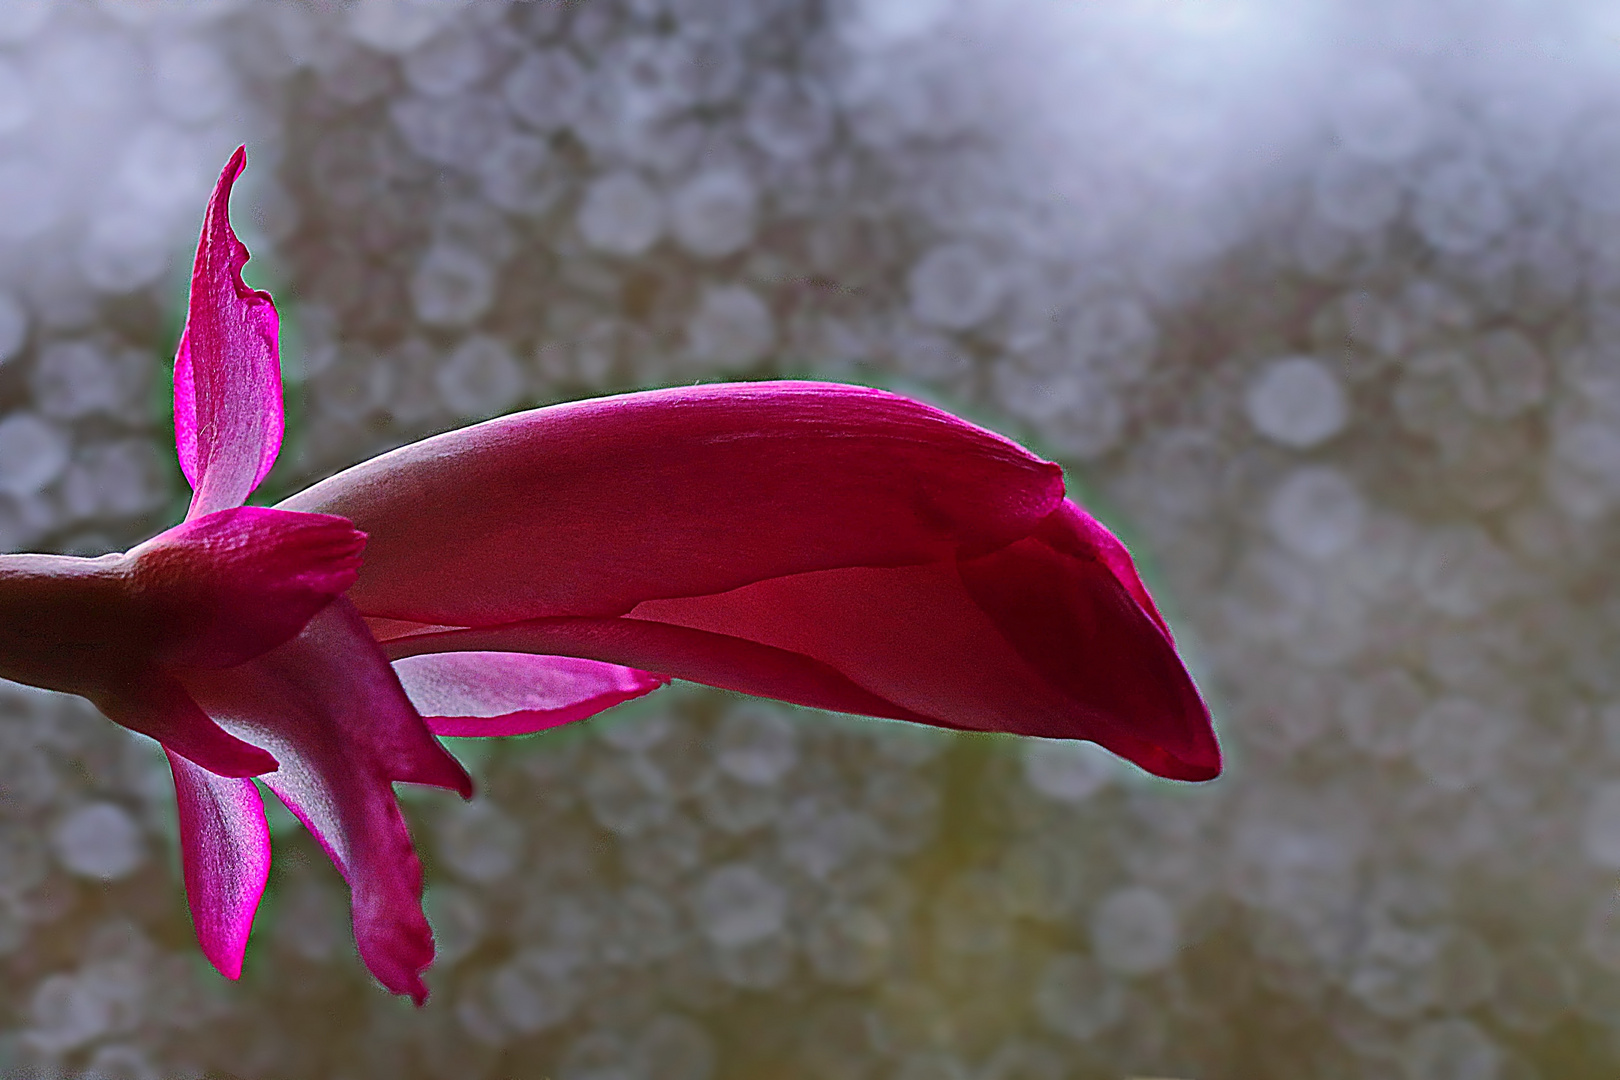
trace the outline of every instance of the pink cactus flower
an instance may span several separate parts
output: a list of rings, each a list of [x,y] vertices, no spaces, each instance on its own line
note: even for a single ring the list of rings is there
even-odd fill
[[[1065,496],[1061,471],[1008,440],[919,402],[869,388],[810,382],[760,382],[644,392],[535,409],[430,438],[357,465],[270,508],[244,506],[278,455],[283,423],[275,305],[240,277],[248,255],[228,222],[228,195],[246,160],[240,148],[223,170],[206,211],[173,378],[179,464],[195,492],[184,522],[125,553],[94,558],[0,555],[0,676],[85,696],[112,720],[162,743],[176,784],[185,881],[200,947],[222,974],[237,978],[270,863],[270,845],[256,775],[310,828],[351,888],[354,937],[365,965],[390,990],[424,1000],[434,941],[421,908],[422,873],[391,785],[425,783],[472,795],[471,781],[434,735],[515,735],[572,722],[679,678],[809,706],[959,729],[1092,740],[1159,776],[1207,781],[1221,769],[1209,715],[1123,545]]]

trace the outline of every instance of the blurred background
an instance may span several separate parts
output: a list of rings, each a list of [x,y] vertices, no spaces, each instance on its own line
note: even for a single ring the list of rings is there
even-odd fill
[[[172,788],[158,750],[70,699],[0,687],[0,1072],[7,1076],[635,1080],[1082,1080],[1148,1075],[1207,1080],[1580,1080],[1620,1067],[1620,534],[1620,13],[1600,0],[5,0],[0,7],[0,548],[93,553],[122,549],[178,519],[185,505],[166,402],[191,250],[211,181],[239,141],[251,157],[234,203],[254,285],[273,289],[282,309],[290,439],[262,495],[276,498],[387,447],[519,407],[625,389],[713,379],[812,376],[887,386],[945,405],[1065,463],[1072,492],[1132,544],[1212,703],[1231,765],[1219,782],[1193,787],[1152,781],[1089,747],[942,734],[676,687],[572,730],[455,748],[480,780],[479,798],[408,794],[441,952],[424,1010],[385,995],[355,959],[339,876],[290,816],[275,817],[276,868],[240,983],[217,977],[194,946],[178,873]]]

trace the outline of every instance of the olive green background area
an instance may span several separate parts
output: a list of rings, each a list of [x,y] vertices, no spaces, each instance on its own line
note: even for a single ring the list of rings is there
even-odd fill
[[[1071,493],[1130,544],[1215,715],[1228,772],[1205,786],[1154,781],[1091,747],[958,735],[774,705],[682,685],[541,737],[447,741],[479,783],[476,799],[402,788],[440,951],[421,1010],[377,988],[354,955],[342,882],[310,836],[269,798],[276,861],[240,982],[223,981],[196,950],[179,879],[172,786],[158,752],[76,701],[0,686],[0,1072],[7,1076],[628,1080],[1580,1080],[1614,1075],[1620,1053],[1620,608],[1614,586],[1620,477],[1616,27],[1601,3],[1047,3],[1042,0],[289,0],[6,0],[0,8],[0,541],[7,550],[117,551],[178,520],[188,497],[174,459],[167,385],[200,211],[220,164],[245,141],[250,161],[233,203],[253,285],[273,290],[282,315],[288,439],[256,501],[271,502],[386,448],[511,410],[602,393],[724,379],[831,377],[908,392],[1011,436],[1064,465]]]

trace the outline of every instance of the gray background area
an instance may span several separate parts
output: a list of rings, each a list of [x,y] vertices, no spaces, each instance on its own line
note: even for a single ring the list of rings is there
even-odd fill
[[[525,405],[695,379],[816,375],[900,388],[1015,436],[1066,465],[1072,492],[1133,545],[1215,709],[1229,772],[1196,789],[1149,780],[1089,747],[943,735],[674,687],[611,716],[538,738],[456,746],[481,782],[477,800],[408,794],[441,950],[422,1011],[374,987],[353,953],[339,877],[296,822],[275,818],[276,867],[240,984],[215,976],[193,944],[177,870],[173,797],[159,753],[74,701],[7,687],[0,699],[0,1052],[6,1075],[652,1080],[1073,1080],[1140,1075],[1239,1080],[1549,1080],[1613,1075],[1620,1058],[1620,600],[1614,593],[1620,438],[1620,17],[1598,0],[998,0],[355,0],[5,0],[0,6],[0,547],[92,553],[121,549],[177,519],[184,505],[165,399],[189,256],[209,184],[238,141],[251,153],[235,203],[253,284],[274,289],[283,313],[290,439],[263,493],[273,498],[399,442]]]

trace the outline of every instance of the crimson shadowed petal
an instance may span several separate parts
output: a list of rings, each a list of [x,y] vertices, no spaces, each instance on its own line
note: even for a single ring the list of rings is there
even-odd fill
[[[1221,758],[1207,709],[1175,651],[1169,632],[1139,581],[1124,547],[1071,504],[1064,504],[1029,537],[1002,550],[960,563],[963,587],[1027,664],[1080,710],[1090,715],[1089,737],[1158,776],[1191,781],[1211,780],[1221,772]],[[1065,727],[1045,731],[1034,725],[1018,730],[1023,734],[1061,737],[1070,733]]]

